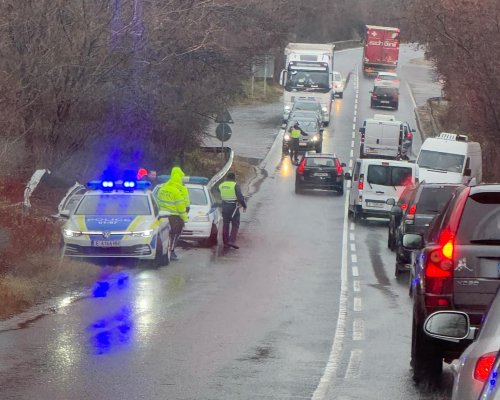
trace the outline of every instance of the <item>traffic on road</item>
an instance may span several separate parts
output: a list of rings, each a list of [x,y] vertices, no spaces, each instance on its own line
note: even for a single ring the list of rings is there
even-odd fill
[[[230,173],[218,191],[203,178],[181,178],[189,196],[190,204],[174,189],[162,198],[163,181],[154,190],[146,180],[123,178],[90,182],[63,199],[61,215],[67,220],[61,232],[64,257],[143,258],[136,266],[105,262],[98,282],[81,296],[58,299],[47,311],[22,321],[0,323],[0,333],[6,346],[0,346],[0,398],[5,399],[314,399],[464,399],[497,398],[499,326],[496,314],[500,301],[496,294],[500,281],[500,186],[481,182],[481,147],[463,135],[446,132],[434,139],[422,140],[415,114],[418,88],[434,87],[429,67],[414,62],[423,58],[423,52],[399,44],[399,28],[367,26],[366,47],[336,51],[334,45],[291,43],[285,49],[285,63],[281,77],[283,104],[270,106],[257,113],[274,135],[257,134],[240,139],[246,152],[259,141],[260,175],[244,184]],[[237,215],[238,246],[230,240],[228,220]],[[172,214],[184,220],[183,229],[172,237]],[[381,92],[392,90],[391,99]],[[290,156],[298,151],[298,163]]]

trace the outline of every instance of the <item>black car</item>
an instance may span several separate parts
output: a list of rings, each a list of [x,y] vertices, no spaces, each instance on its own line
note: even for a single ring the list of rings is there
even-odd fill
[[[440,184],[436,183],[428,184],[424,182],[416,186],[409,186],[405,188],[397,204],[391,209],[391,213],[389,225],[388,246],[391,250],[396,252],[395,275],[397,276],[402,272],[409,269],[411,261],[412,252],[404,249],[402,245],[402,236],[406,233],[414,233],[425,234],[432,220],[443,208],[459,185],[457,184]]]
[[[344,174],[343,167],[346,167],[345,163],[341,163],[337,156],[333,154],[306,152],[302,158],[296,170],[295,193],[301,193],[306,189],[319,189],[336,191],[341,196],[344,191]]]
[[[458,357],[469,344],[470,340],[442,343],[426,336],[423,329],[424,320],[435,311],[450,309],[467,313],[472,326],[479,327],[495,294],[500,286],[500,184],[484,184],[476,186],[461,186],[456,189],[442,212],[437,215],[424,238],[421,234],[410,233],[403,235],[403,245],[410,250],[418,250],[412,266],[415,275],[411,283],[412,287],[413,311],[411,357],[413,377],[416,382],[436,379],[441,375],[443,358],[447,363]]]
[[[399,103],[399,88],[393,87],[375,86],[371,92],[371,101],[370,106],[371,108],[380,107],[388,107],[397,110]]]
[[[315,117],[297,117],[293,120],[289,120],[283,135],[282,150],[283,156],[289,154],[291,149],[291,140],[290,131],[296,122],[299,123],[299,126],[308,136],[300,136],[299,141],[299,152],[304,152],[314,150],[318,153],[321,153],[322,149],[323,129]]]

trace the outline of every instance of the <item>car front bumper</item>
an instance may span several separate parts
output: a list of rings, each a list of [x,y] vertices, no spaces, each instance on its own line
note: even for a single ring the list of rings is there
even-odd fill
[[[198,240],[205,239],[209,238],[212,232],[212,222],[189,222],[186,223],[181,235],[181,238],[187,240],[191,239],[194,240]]]

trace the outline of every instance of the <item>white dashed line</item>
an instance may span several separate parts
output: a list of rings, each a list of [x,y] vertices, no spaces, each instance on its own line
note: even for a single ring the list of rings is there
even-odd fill
[[[365,338],[364,320],[360,318],[356,318],[353,322],[353,340],[356,341],[364,340]]]
[[[355,240],[355,234],[356,233],[352,232],[350,234],[350,240],[353,241]]]
[[[357,266],[353,266],[352,269],[352,274],[354,277],[358,277],[359,275],[359,270]]]
[[[351,144],[351,147],[354,148],[355,141],[353,140]]]
[[[351,222],[350,226],[350,230],[354,231],[355,229],[355,223]]]
[[[353,283],[353,290],[356,292],[360,292],[360,281],[356,280]]]
[[[351,243],[350,247],[351,251],[351,252],[355,253],[356,251],[356,245],[355,243]]]
[[[353,264],[357,263],[357,255],[355,254],[351,254],[351,263],[353,263]]]
[[[353,165],[353,161],[351,158],[349,161],[349,167],[352,171]],[[351,182],[349,181],[348,181],[349,183]]]
[[[362,299],[359,297],[355,297],[354,299],[353,308],[355,312],[359,312],[362,311]]]
[[[350,356],[344,379],[347,380],[354,380],[359,378],[360,374],[360,370],[363,351],[360,349],[354,349],[356,350],[352,350]]]
[[[352,158],[354,155],[354,151],[352,148],[350,152],[350,157]]]

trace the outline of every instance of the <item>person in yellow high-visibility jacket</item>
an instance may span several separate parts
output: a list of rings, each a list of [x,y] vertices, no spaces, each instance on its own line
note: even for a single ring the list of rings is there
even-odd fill
[[[170,232],[170,240],[171,260],[177,260],[178,258],[175,252],[175,249],[185,223],[189,219],[186,210],[186,200],[184,195],[179,187],[182,185],[182,174],[173,170],[169,180],[159,188],[156,196],[158,204],[161,210],[169,212]]]
[[[243,195],[239,186],[236,182],[234,173],[231,172],[227,174],[226,180],[219,185],[219,189],[221,197],[222,203],[223,229],[223,238],[224,248],[228,248],[231,247],[236,249],[240,248],[235,243],[239,228],[240,222],[240,215],[239,208],[242,207],[244,212],[246,212],[247,206]]]
[[[294,125],[289,128],[290,138],[291,138],[290,155],[292,162],[298,163],[298,160],[299,144],[300,140],[300,136],[308,136],[308,134],[301,129],[299,124],[296,120],[294,124]]]

